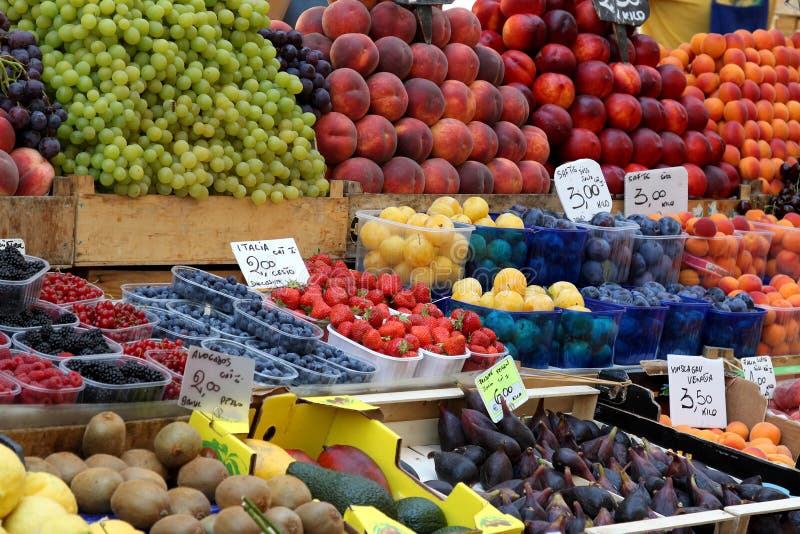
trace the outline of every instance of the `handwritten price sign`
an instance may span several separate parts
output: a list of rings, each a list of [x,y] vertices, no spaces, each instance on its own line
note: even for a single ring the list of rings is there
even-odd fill
[[[231,247],[241,270],[249,286],[255,288],[273,288],[285,286],[290,282],[296,282],[303,285],[308,279],[309,274],[293,238],[239,242],[232,242]]]
[[[700,428],[724,428],[727,424],[726,402],[723,361],[719,359],[714,360],[698,356],[683,356],[670,354],[667,359],[668,369],[670,412],[670,417],[675,425],[683,424]]]
[[[648,0],[593,0],[593,4],[597,12],[600,19],[604,21],[620,24],[639,26],[644,23],[650,14],[649,4]]]
[[[255,366],[254,359],[232,356],[215,351],[193,346],[190,346],[179,396],[179,405],[191,409],[211,413],[216,417],[230,422],[227,428],[236,433],[249,431],[249,410]]]
[[[478,390],[493,422],[501,421],[503,415],[501,399],[505,399],[507,406],[512,410],[527,401],[528,393],[516,367],[513,358],[509,355],[493,366],[476,377],[475,382]]]
[[[557,193],[567,217],[573,221],[583,220],[588,221],[598,212],[611,211],[612,205],[611,196],[600,166],[597,162],[587,159],[581,159],[556,167],[554,178]]]
[[[773,398],[776,382],[774,370],[770,356],[764,355],[760,356],[751,357],[739,359],[744,372],[744,378],[758,385],[762,395],[769,399]]]
[[[25,245],[23,239],[14,238],[12,239],[0,239],[0,249],[8,247],[14,247],[18,249],[21,254],[25,255]]]
[[[688,210],[688,171],[681,166],[625,174],[625,183],[624,211],[626,215],[659,213],[668,212],[672,213]]]

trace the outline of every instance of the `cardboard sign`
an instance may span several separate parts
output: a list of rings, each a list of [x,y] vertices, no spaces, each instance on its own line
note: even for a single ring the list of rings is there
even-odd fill
[[[179,406],[211,414],[216,418],[226,422],[225,428],[232,433],[243,433],[249,431],[249,412],[255,366],[255,360],[229,355],[219,352],[190,345],[179,397]]]
[[[508,355],[499,362],[476,377],[475,382],[478,390],[493,422],[499,422],[503,416],[501,398],[504,398],[509,409],[513,409],[527,401],[528,397],[528,392],[522,380],[512,357]]]
[[[232,242],[231,247],[241,270],[249,286],[258,289],[268,289],[286,286],[290,282],[305,284],[310,277],[293,237],[284,239],[238,242]]]
[[[21,254],[25,255],[25,242],[21,239],[13,238],[11,239],[0,239],[0,249],[10,246],[18,248]]]
[[[743,369],[745,379],[755,383],[759,386],[762,395],[769,399],[772,399],[776,385],[775,373],[770,356],[764,355],[739,359]]]
[[[688,210],[688,171],[681,166],[625,174],[624,211],[626,215],[660,213],[676,213]]]
[[[723,359],[710,359],[699,356],[684,356],[669,354],[667,358],[669,387],[670,417],[675,425],[683,424],[699,428],[725,428],[727,424],[726,402]]]
[[[600,19],[607,22],[635,26],[639,26],[645,22],[650,15],[649,0],[592,0],[593,5]]]
[[[593,216],[600,212],[610,212],[612,208],[611,196],[600,166],[597,162],[587,159],[580,159],[560,166],[555,169],[554,178],[557,193],[567,217],[573,221],[590,221]]]

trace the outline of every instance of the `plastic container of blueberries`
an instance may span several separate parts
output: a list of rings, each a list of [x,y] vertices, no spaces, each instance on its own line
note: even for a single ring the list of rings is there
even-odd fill
[[[199,346],[202,340],[221,336],[218,331],[201,322],[170,311],[165,308],[145,307],[145,309],[159,316],[162,325],[166,318],[176,319],[180,321],[183,327],[179,332],[160,325],[153,330],[153,337],[158,338],[165,338],[174,341],[181,340],[184,347],[195,346]],[[198,333],[200,335],[190,334],[190,330]]]
[[[80,394],[85,387],[85,382],[79,386],[75,387],[56,389],[46,388],[26,383],[16,379],[9,371],[0,371],[0,376],[8,378],[20,387],[20,391],[16,399],[16,404],[72,404],[76,403]],[[0,354],[0,360],[13,358],[19,355],[29,355],[38,357],[42,359],[48,359],[25,351],[11,350],[9,355],[4,356]],[[61,372],[64,372],[56,366],[54,367]]]
[[[240,356],[236,353],[242,353],[244,357],[256,360],[268,361],[281,370],[282,375],[270,375],[256,371],[254,375],[254,380],[257,384],[268,385],[291,385],[298,377],[297,369],[280,359],[249,346],[232,341],[219,338],[210,338],[205,340],[201,344],[202,348],[208,349],[235,356]]]
[[[21,391],[21,386],[17,381],[1,372],[0,373],[0,386],[7,388],[11,388],[7,391],[0,391],[0,405],[14,404],[16,401]]]
[[[145,360],[153,364],[158,366],[168,373],[171,379],[171,383],[175,385],[179,390],[182,384],[183,377],[183,373],[180,373],[166,366],[162,361],[165,354],[172,354],[175,349],[154,349],[145,352]],[[165,386],[165,390],[163,400],[173,400],[177,398],[177,396],[169,396]],[[182,348],[181,351],[188,353],[188,349]]]
[[[298,376],[295,380],[292,385],[298,386],[303,385],[327,385],[337,383],[341,378],[342,372],[321,358],[311,355],[312,360],[316,361],[326,367],[328,372],[322,373],[288,361],[279,356],[268,353],[269,347],[266,342],[259,340],[249,340],[245,345],[280,361],[291,367],[297,372]]]
[[[334,363],[328,360],[324,360],[328,365],[340,371],[341,375],[338,383],[367,383],[373,381],[375,375],[377,371],[376,366],[365,358],[358,357],[350,353],[347,353],[325,342],[318,342],[328,346],[342,353],[348,360],[350,366],[354,360],[362,364],[362,365],[370,368],[370,370],[356,370],[347,365]]]
[[[166,298],[152,298],[141,295],[136,292],[139,289],[148,287],[161,288],[172,287],[171,283],[166,282],[164,283],[135,283],[123,284],[120,286],[122,293],[122,300],[136,305],[145,306],[151,306],[161,308],[165,308],[167,302],[172,299]]]
[[[315,319],[307,315],[300,313],[296,310],[290,309],[272,300],[271,296],[271,292],[265,294],[263,300],[265,307],[275,308],[290,314],[304,321],[309,322],[322,330],[323,334],[322,341],[327,341],[327,333],[326,326],[330,323],[329,319]]]
[[[256,338],[263,340],[275,348],[279,348],[285,352],[293,352],[299,354],[307,354],[313,351],[314,346],[323,336],[323,331],[317,326],[301,320],[294,315],[273,306],[275,305],[259,304],[275,312],[285,319],[299,321],[311,328],[313,334],[309,336],[300,336],[283,331],[279,327],[269,323],[255,316],[251,310],[252,306],[249,302],[244,301],[234,304],[234,315],[235,325],[241,330],[246,332]]]
[[[186,299],[205,304],[210,304],[223,313],[231,314],[234,310],[234,304],[242,300],[255,300],[262,301],[263,298],[261,294],[248,289],[246,298],[239,298],[195,282],[187,277],[185,273],[203,272],[214,279],[227,283],[225,279],[202,270],[187,266],[177,265],[171,268],[173,276],[172,284],[175,288],[176,293]],[[193,296],[194,291],[199,297]]]
[[[58,320],[57,318],[66,313],[72,313],[64,307],[42,300],[38,300],[30,307],[33,309],[39,309],[45,311],[50,316],[52,321]],[[0,325],[0,331],[10,336],[18,332],[22,332],[39,328],[38,326],[34,327],[17,327],[1,324]],[[72,326],[74,327],[80,325],[77,317],[75,320],[69,323],[64,323],[56,326]],[[0,347],[2,347],[1,342]]]
[[[373,351],[339,334],[332,326],[328,324],[329,339],[328,343],[349,355],[355,355],[372,363],[377,368],[374,378],[374,382],[389,382],[412,378],[415,376],[416,370],[423,358],[422,355],[406,358],[393,357]]]
[[[8,280],[0,279],[0,314],[15,314],[31,307],[35,301],[39,299],[45,275],[50,270],[50,265],[46,260],[34,256],[24,255],[25,260],[29,262],[36,261],[40,261],[44,264],[43,268],[24,280]]]
[[[157,381],[136,383],[119,385],[102,383],[82,376],[85,387],[80,396],[80,403],[117,403],[161,401],[166,387],[173,379],[164,367],[134,356],[121,355],[117,357],[97,356],[65,358],[58,364],[63,372],[77,371],[71,367],[72,363],[78,361],[101,363],[102,362],[113,363],[117,368],[129,362],[152,369],[160,373],[162,378]]]
[[[220,311],[207,304],[201,304],[190,300],[182,299],[180,300],[170,300],[166,302],[166,309],[176,314],[190,319],[196,321],[202,322],[214,330],[219,337],[242,343],[252,339],[252,336],[243,331],[241,336],[225,332],[213,324],[214,321],[230,323],[235,325],[233,316]],[[202,319],[188,313],[177,311],[180,306],[186,306],[203,317]]]
[[[24,338],[27,332],[18,332],[12,336],[12,340],[14,347],[24,352],[55,361],[60,361],[66,358],[41,352],[34,349],[25,343]],[[103,335],[105,341],[109,347],[109,351],[103,354],[91,355],[84,356],[118,356],[123,354],[123,346]],[[75,330],[82,333],[90,329],[81,327],[75,327]],[[65,328],[63,326],[58,326],[53,329]]]
[[[81,327],[88,328],[96,328],[100,329],[105,337],[113,340],[119,343],[124,343],[146,339],[152,337],[153,331],[161,320],[158,315],[139,306],[136,307],[144,312],[148,322],[138,325],[121,328],[104,328],[81,322]],[[90,303],[89,306],[94,306],[101,301],[94,303]],[[121,301],[112,301],[116,303]]]

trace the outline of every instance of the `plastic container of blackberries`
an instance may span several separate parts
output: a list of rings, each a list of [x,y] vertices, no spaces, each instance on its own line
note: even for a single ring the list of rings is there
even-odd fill
[[[481,372],[487,370],[508,355],[508,350],[492,354],[475,352],[475,351],[468,350],[468,356],[463,365],[461,371],[464,372]]]
[[[680,301],[662,301],[662,305],[668,308],[665,318],[662,334],[659,342],[658,359],[666,359],[668,354],[685,355],[697,355],[702,353],[702,334],[705,318],[712,305],[705,301],[682,296]]]
[[[146,322],[141,324],[127,327],[115,328],[104,328],[81,322],[81,327],[86,328],[99,328],[105,337],[119,343],[124,343],[146,339],[152,337],[154,331],[160,321],[160,317],[155,313],[142,308],[146,318]]]
[[[50,318],[52,324],[56,324],[55,322],[63,315],[72,312],[60,306],[43,300],[37,300],[29,310],[40,310],[46,313]],[[22,332],[39,328],[39,326],[25,327],[11,326],[6,324],[2,324],[2,318],[0,318],[0,332],[5,333],[8,337],[18,332]],[[74,327],[80,325],[77,316],[73,321],[57,324],[60,326],[70,326]],[[0,347],[2,347],[2,340],[0,340]]]
[[[417,352],[424,358],[419,363],[415,372],[415,377],[419,378],[424,377],[445,377],[455,375],[461,371],[465,363],[470,356],[469,351],[462,355],[453,355],[439,354],[421,349]]]
[[[160,308],[166,308],[166,303],[171,300],[179,298],[171,283],[130,283],[120,285],[122,293],[122,300],[135,305],[150,306]],[[168,296],[160,297],[152,297],[142,294],[145,290],[149,289],[153,292],[161,293],[167,292]]]
[[[374,365],[376,369],[373,382],[391,382],[414,377],[418,366],[423,359],[422,355],[403,358],[390,356],[373,351],[356,342],[340,335],[331,325],[327,325],[328,343],[349,355],[353,355]]]
[[[200,304],[192,301],[181,299],[183,300],[171,300],[166,303],[166,309],[178,315],[186,317],[192,320],[202,322],[211,328],[217,333],[217,337],[243,343],[253,338],[252,336],[236,327],[234,317],[218,310],[207,304]],[[231,329],[239,334],[228,332],[222,329],[226,327]]]
[[[75,386],[59,388],[48,388],[27,383],[13,376],[12,371],[0,371],[0,377],[6,378],[13,382],[19,386],[19,392],[15,400],[15,404],[73,404],[77,402],[80,394],[85,387],[85,381],[79,386]],[[64,371],[57,366],[50,358],[44,358],[29,351],[10,350],[8,354],[4,354],[0,353],[0,360],[10,359],[20,356],[30,356],[50,363],[56,370],[60,374],[65,375]]]
[[[474,225],[474,230],[469,238],[469,250],[465,267],[464,276],[478,279],[484,291],[490,290],[495,276],[502,268],[515,268],[528,275],[527,271],[528,257],[528,229],[504,228]],[[492,220],[498,217],[499,213],[489,213]]]
[[[255,368],[254,379],[255,385],[290,385],[298,379],[298,373],[296,369],[278,358],[257,349],[232,341],[219,338],[208,338],[201,343],[202,348],[219,352],[229,355],[248,358],[255,361]]]
[[[43,263],[43,267],[26,279],[20,280],[10,280],[0,279],[0,314],[15,314],[31,307],[39,298],[44,280],[44,277],[50,268],[50,264],[44,259],[28,255],[24,255],[25,260],[28,262],[38,261]]]
[[[75,371],[81,374],[85,387],[80,396],[80,403],[118,403],[162,401],[165,388],[173,379],[166,369],[162,366],[134,356],[121,355],[116,357],[100,356],[77,357],[67,358],[61,361],[59,367],[65,372]],[[151,381],[122,384],[111,384],[88,378],[76,366],[77,362],[103,364],[108,364],[118,368],[124,365],[140,366],[148,369],[161,379]]]
[[[620,322],[624,310],[617,306],[602,302],[585,299],[585,305],[591,312],[563,309],[556,338],[556,344],[558,348],[558,358],[552,363],[555,367],[571,369],[605,368],[613,365],[615,343],[618,335]]]
[[[298,386],[303,385],[327,385],[341,382],[342,372],[321,358],[314,355],[297,355],[309,358],[322,369],[318,371],[288,360],[281,356],[271,353],[269,344],[260,340],[250,340],[244,344],[270,357],[279,359],[283,363],[294,369],[297,373],[297,378],[293,381],[292,385]]]
[[[251,290],[243,284],[237,282],[235,286],[242,294],[238,296],[207,286],[193,279],[196,276],[208,276],[216,285],[232,285],[233,282],[199,269],[187,266],[177,265],[172,268],[173,277],[172,284],[177,294],[186,299],[205,304],[209,304],[224,313],[231,314],[235,303],[244,300],[264,300],[261,294]]]
[[[615,227],[598,226],[582,222],[575,224],[580,228],[584,228],[588,230],[579,282],[581,286],[590,285],[599,285],[605,282],[624,283],[628,278],[635,236],[640,225],[632,222],[615,220]]]
[[[566,229],[531,226],[527,244],[529,251],[528,263],[524,272],[529,283],[543,286],[547,286],[559,281],[566,281],[576,284],[580,276],[585,247],[589,231],[587,228],[580,228]]]
[[[16,333],[12,336],[12,340],[14,347],[21,351],[55,361],[59,361],[65,359],[55,354],[50,354],[44,353],[32,348],[26,343],[25,338],[30,331]],[[86,356],[118,356],[123,354],[123,346],[106,336],[102,336],[109,350],[99,354],[83,355]],[[55,330],[66,328],[74,328],[75,331],[82,334],[90,330],[96,330],[95,328],[73,327],[59,325],[52,328]]]
[[[755,355],[761,337],[762,327],[768,310],[757,308],[743,312],[730,312],[711,308],[706,314],[703,327],[702,340],[702,345],[708,346],[729,348],[733,349],[735,358],[751,357]]]
[[[173,400],[177,398],[182,384],[183,374],[176,371],[168,367],[164,362],[165,357],[174,354],[175,349],[157,349],[145,351],[145,360],[162,368],[169,374],[175,395],[169,395],[169,385],[165,390],[163,400]],[[188,350],[182,347],[181,351],[188,354]]]
[[[700,285],[706,288],[717,287],[720,279],[726,276],[734,276],[743,236],[735,235],[722,235],[713,237],[689,236],[684,243],[684,252],[679,280],[683,285]]]
[[[689,236],[683,233],[679,235],[664,235],[652,236],[635,234],[633,240],[633,249],[627,284],[634,286],[642,286],[647,282],[654,281],[664,285],[677,282],[682,261],[685,241]]]
[[[308,354],[313,351],[314,344],[323,337],[323,330],[315,325],[301,319],[295,315],[282,310],[264,302],[242,301],[234,304],[234,318],[235,326],[254,337],[266,342],[271,346],[286,353]],[[284,322],[307,330],[308,335],[300,335],[296,333],[284,331],[279,325]],[[261,309],[265,309],[269,313],[273,313],[279,320],[272,324],[256,314]]]
[[[656,306],[636,306],[619,304],[603,303],[620,308],[624,311],[620,319],[619,330],[614,347],[614,365],[631,366],[639,365],[640,361],[655,358],[657,353],[666,315],[668,308],[662,305]],[[597,300],[586,298],[587,306],[601,304]]]
[[[174,341],[181,340],[184,347],[195,346],[199,346],[203,339],[221,336],[216,330],[201,322],[170,311],[165,308],[145,307],[146,310],[155,314],[159,317],[160,321],[159,325],[154,329],[153,337],[158,338],[165,338]],[[172,323],[176,323],[179,329],[176,329]]]
[[[21,391],[21,387],[19,383],[13,379],[0,372],[0,405],[14,404],[16,401]]]

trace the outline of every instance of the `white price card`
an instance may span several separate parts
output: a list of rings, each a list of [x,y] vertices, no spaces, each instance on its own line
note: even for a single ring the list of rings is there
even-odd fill
[[[743,370],[745,379],[755,383],[759,386],[762,395],[769,399],[773,398],[776,382],[774,370],[770,356],[764,355],[759,356],[742,358],[740,360]]]
[[[681,166],[630,173],[625,174],[624,214],[629,215],[636,214],[669,213],[676,213],[688,210],[688,171]]]
[[[509,355],[493,366],[477,376],[475,382],[478,390],[493,422],[499,422],[503,416],[501,398],[504,398],[509,409],[513,409],[525,403],[528,398],[528,393],[512,357]]]
[[[295,241],[292,237],[283,239],[237,242],[232,242],[231,247],[240,268],[249,286],[258,289],[267,289],[286,286],[290,282],[305,284],[310,277]]]
[[[667,358],[669,389],[670,417],[674,425],[683,424],[699,428],[725,428],[727,424],[726,401],[723,360],[705,358],[701,356],[686,356],[669,354]]]
[[[226,422],[226,428],[233,433],[249,432],[249,412],[255,367],[255,361],[249,358],[234,356],[190,345],[179,397],[179,406],[207,413]]]
[[[555,169],[554,178],[557,193],[566,215],[572,221],[588,221],[596,214],[600,212],[610,212],[612,208],[612,201],[610,193],[599,163],[589,159],[580,159],[560,166]]]
[[[0,249],[7,248],[5,247],[10,246],[15,247],[19,249],[20,253],[25,254],[25,244],[23,240],[16,238],[11,239],[0,239]]]

